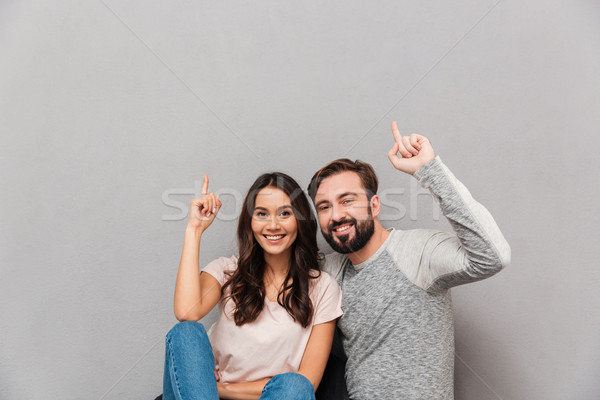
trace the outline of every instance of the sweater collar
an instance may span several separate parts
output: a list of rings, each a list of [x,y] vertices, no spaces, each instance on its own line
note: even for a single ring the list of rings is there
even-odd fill
[[[386,239],[373,255],[372,255],[366,260],[358,264],[354,265],[350,262],[354,269],[358,271],[362,270],[364,268],[372,263],[385,251],[391,240],[391,238],[397,230],[394,228],[389,228],[387,229],[390,233]]]

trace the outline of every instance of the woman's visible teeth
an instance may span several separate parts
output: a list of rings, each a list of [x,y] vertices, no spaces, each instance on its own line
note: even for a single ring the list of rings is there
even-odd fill
[[[284,235],[271,236],[265,235],[266,238],[270,240],[276,240],[280,239],[284,237]]]
[[[337,232],[341,232],[346,230],[350,228],[351,226],[352,225],[347,225],[336,229],[333,229]]]

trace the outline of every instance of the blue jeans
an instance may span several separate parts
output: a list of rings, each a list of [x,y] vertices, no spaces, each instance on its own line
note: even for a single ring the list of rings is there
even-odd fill
[[[206,331],[201,323],[193,321],[184,321],[176,324],[166,335],[166,350],[163,380],[163,400],[219,400],[215,372],[215,362],[211,346]],[[276,375],[267,382],[262,391],[261,400],[273,400],[277,399],[296,400],[314,400],[315,396],[313,387],[310,381],[301,374],[291,372]]]

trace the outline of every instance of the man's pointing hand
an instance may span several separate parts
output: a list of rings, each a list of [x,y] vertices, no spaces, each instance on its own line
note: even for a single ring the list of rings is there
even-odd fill
[[[403,172],[411,174],[411,175],[434,158],[435,154],[430,142],[425,136],[413,133],[409,136],[402,136],[399,131],[396,121],[392,121],[392,132],[394,137],[395,143],[388,153],[388,157],[395,168]],[[401,157],[397,156],[399,152]]]

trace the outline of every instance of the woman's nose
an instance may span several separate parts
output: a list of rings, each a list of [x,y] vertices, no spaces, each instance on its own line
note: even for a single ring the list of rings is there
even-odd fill
[[[273,216],[270,221],[269,226],[270,229],[274,229],[274,230],[279,228],[279,222],[275,215]]]

